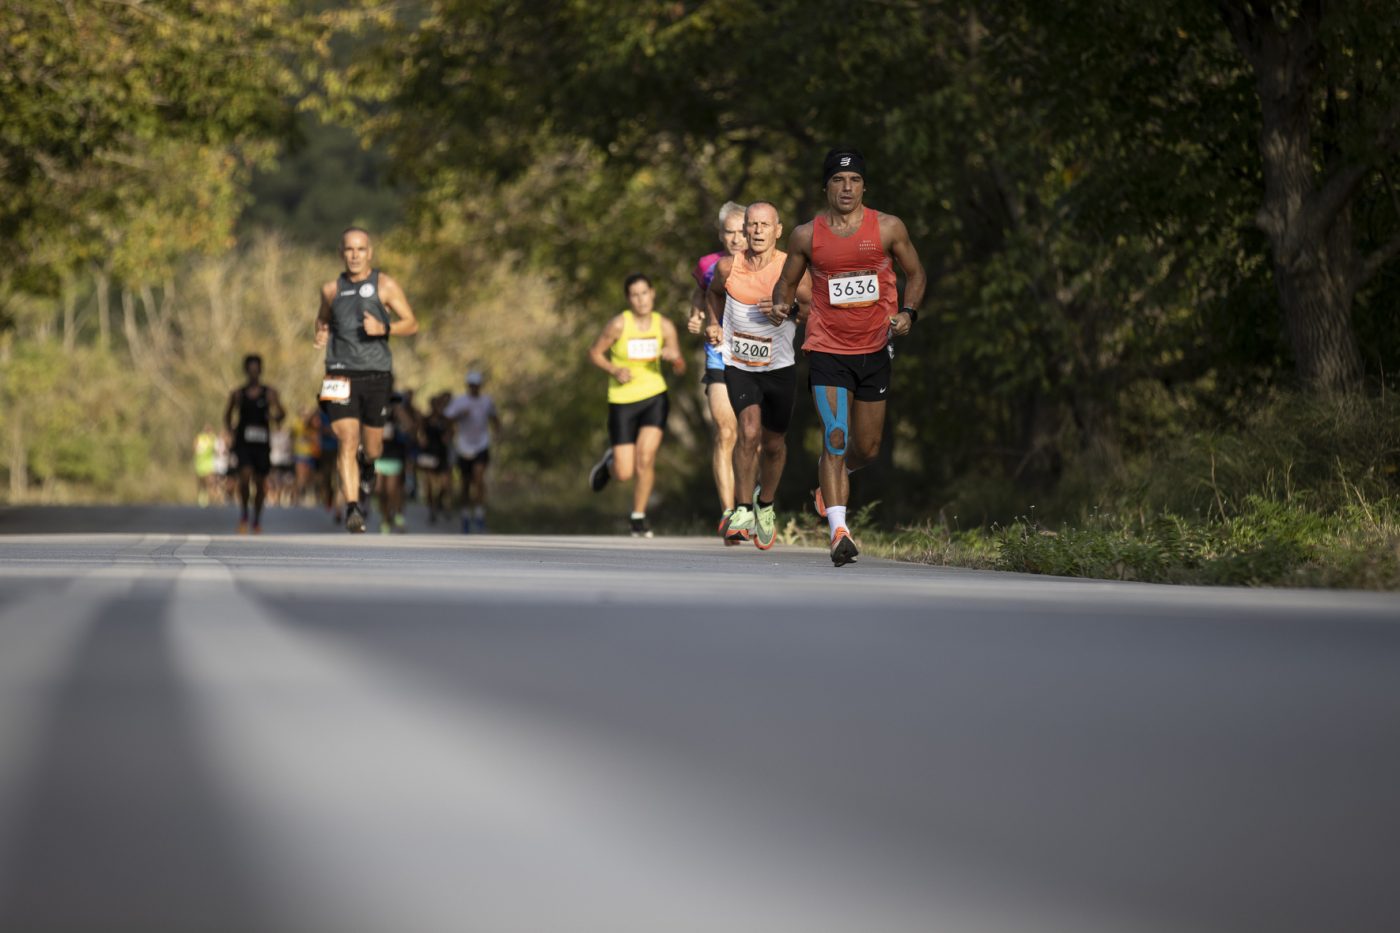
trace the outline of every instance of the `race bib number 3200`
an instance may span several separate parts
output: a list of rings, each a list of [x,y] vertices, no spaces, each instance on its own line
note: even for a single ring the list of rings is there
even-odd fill
[[[731,340],[730,349],[733,360],[738,363],[751,367],[761,367],[770,365],[772,361],[772,338],[760,337],[739,333],[735,333]]]
[[[835,307],[864,307],[875,303],[879,298],[879,283],[877,274],[873,272],[858,272],[830,276],[827,282],[829,304]]]
[[[347,403],[350,397],[350,380],[346,377],[325,377],[323,381],[319,398],[323,401],[337,403]]]
[[[659,338],[651,337],[649,338],[635,338],[627,340],[627,357],[629,361],[640,362],[651,361],[657,359],[659,354]]]

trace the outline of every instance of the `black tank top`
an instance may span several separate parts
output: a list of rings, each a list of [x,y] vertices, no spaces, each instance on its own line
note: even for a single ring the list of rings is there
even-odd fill
[[[330,332],[326,355],[326,371],[389,372],[393,369],[388,336],[372,337],[364,331],[363,318],[366,311],[388,326],[391,322],[391,315],[379,297],[379,270],[372,270],[368,278],[360,282],[351,282],[347,273],[342,273],[336,283],[337,294],[331,305]]]
[[[245,443],[269,444],[269,427],[268,394],[265,386],[261,387],[260,395],[250,398],[247,385],[239,389],[239,412],[237,437]]]
[[[383,440],[381,457],[385,459],[402,460],[406,459],[406,443],[408,438],[400,426],[399,419],[399,406],[393,405],[390,411],[390,416],[386,421],[383,431]]]
[[[435,415],[427,418],[424,423],[424,431],[425,443],[424,452],[438,458],[440,462],[445,462],[448,453],[447,432],[451,424],[447,419]]]

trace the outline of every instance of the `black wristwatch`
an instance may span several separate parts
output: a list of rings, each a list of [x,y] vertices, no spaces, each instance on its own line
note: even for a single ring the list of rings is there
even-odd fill
[[[914,308],[905,306],[900,309],[901,313],[906,313],[910,315],[911,320],[911,324],[916,323],[919,315],[918,310]]]

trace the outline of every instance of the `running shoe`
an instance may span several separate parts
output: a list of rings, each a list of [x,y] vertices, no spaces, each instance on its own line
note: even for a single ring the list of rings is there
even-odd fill
[[[365,516],[357,503],[351,503],[346,506],[345,517],[345,527],[348,532],[357,534],[362,533],[366,530],[366,525]]]
[[[653,533],[649,526],[647,518],[630,518],[630,533],[632,537],[649,539],[653,537]]]
[[[814,506],[818,516],[825,518],[827,514],[826,506],[822,492],[821,487],[819,486],[812,490],[814,502]]]
[[[246,518],[240,520],[237,527],[237,534],[242,535],[247,535],[249,532],[249,524]]]
[[[381,535],[387,535],[392,532],[391,522],[385,520],[381,520],[379,528]]]
[[[461,517],[461,534],[470,534],[472,531],[472,521],[470,517]]]
[[[723,510],[721,520],[718,526],[719,535],[724,535],[726,525],[730,518],[734,510],[733,508]]]
[[[406,533],[406,517],[402,512],[395,515],[393,522],[393,529],[395,533]]]
[[[261,535],[262,532],[260,523],[258,524],[253,524],[251,527],[251,533],[254,535]]]
[[[756,504],[755,513],[755,526],[753,536],[753,540],[757,548],[761,550],[767,550],[772,548],[776,540],[776,514],[774,505],[760,506]]]
[[[609,447],[591,469],[589,475],[589,483],[593,492],[598,492],[605,488],[611,478],[610,468],[613,462],[613,448]]]
[[[837,529],[831,545],[830,555],[834,566],[840,567],[857,561],[858,549],[846,528],[842,526]]]
[[[475,521],[475,529],[476,533],[483,534],[487,533],[486,523],[484,518],[477,518]]]
[[[731,546],[740,544],[750,539],[754,530],[754,512],[746,505],[741,505],[736,507],[722,529],[723,534],[726,544]]]

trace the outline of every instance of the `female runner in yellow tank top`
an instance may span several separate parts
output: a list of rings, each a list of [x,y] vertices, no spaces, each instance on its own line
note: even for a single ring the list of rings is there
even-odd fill
[[[670,363],[676,375],[684,374],[686,367],[675,324],[653,312],[655,293],[648,276],[637,273],[626,278],[624,288],[630,309],[612,318],[589,349],[590,362],[609,373],[609,432],[611,446],[590,473],[590,485],[596,493],[613,477],[625,482],[635,478],[630,526],[633,537],[652,537],[646,517],[646,506],[654,485],[656,455],[662,440],[669,409],[666,387],[660,364],[663,359]]]

